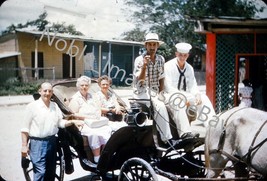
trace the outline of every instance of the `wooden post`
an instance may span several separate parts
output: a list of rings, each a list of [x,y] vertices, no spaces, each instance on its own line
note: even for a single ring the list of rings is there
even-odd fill
[[[212,33],[207,33],[206,36],[207,49],[206,54],[206,93],[214,107],[215,109],[216,97],[216,34]]]

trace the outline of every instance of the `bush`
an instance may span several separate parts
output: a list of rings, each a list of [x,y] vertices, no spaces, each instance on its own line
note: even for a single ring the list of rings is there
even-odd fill
[[[23,83],[18,80],[19,79],[13,78],[12,79],[8,79],[4,84],[0,85],[0,96],[13,95],[27,95],[35,93],[38,91],[39,83]]]

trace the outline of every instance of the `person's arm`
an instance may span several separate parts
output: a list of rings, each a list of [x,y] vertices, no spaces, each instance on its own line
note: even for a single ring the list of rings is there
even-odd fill
[[[188,82],[189,92],[190,93],[193,95],[194,95],[195,99],[195,104],[198,105],[202,104],[201,94],[199,90],[195,76],[194,70],[193,67],[189,67],[191,68],[188,68],[188,70],[190,74],[189,78],[190,76],[190,78]]]
[[[165,73],[164,68],[165,60],[163,56],[159,55],[158,54],[159,60],[159,65],[160,65],[158,69],[159,69],[159,76],[158,74],[159,80],[159,85],[158,89],[159,89],[158,91],[160,92],[164,90]]]
[[[108,100],[111,101],[111,104],[109,104],[114,106],[110,107],[101,107],[101,112],[102,114],[106,114],[106,113],[110,112],[118,114],[121,114],[121,109],[116,97],[115,94],[112,94],[110,99]],[[98,94],[98,99],[99,97],[98,101],[101,102],[101,99],[99,95]]]
[[[83,102],[81,98],[80,99],[80,95],[79,91],[75,93],[70,100],[68,107],[69,107],[72,113],[74,113],[74,116],[80,117],[79,120],[82,117],[84,117],[84,115],[80,115],[79,112],[79,111],[81,107],[82,106],[80,102],[82,101]],[[90,95],[92,94],[88,95],[88,96],[92,96]]]
[[[80,111],[79,110],[80,106],[79,107],[78,101],[74,100],[76,99],[71,99],[69,105],[68,106],[72,112],[76,113]]]
[[[112,110],[111,109],[106,107],[104,107],[102,102],[104,98],[102,93],[103,92],[100,91],[96,92],[93,96],[94,101],[101,109],[101,114],[105,114],[104,115],[108,112]]]
[[[115,110],[114,110],[116,114],[122,114],[121,109],[121,107],[118,101],[116,96],[113,94],[112,95],[112,100],[115,106]]]
[[[164,80],[166,79],[163,78],[159,80],[159,92],[163,91],[164,89]]]
[[[61,111],[56,103],[55,104],[55,108],[56,106],[58,121],[59,119],[58,127],[63,128],[65,128],[74,124],[77,127],[79,127],[83,125],[82,117],[80,117],[76,115],[75,114],[70,116],[71,117],[65,117],[67,118],[63,119],[63,115],[62,111]]]
[[[112,111],[112,108],[106,108],[102,107],[101,109],[101,113],[104,114],[105,114],[110,111]]]
[[[176,76],[175,71],[178,71],[175,64],[174,65],[171,59],[170,61],[164,64],[165,77],[164,80],[164,87],[165,91],[169,93],[173,92],[177,92],[178,91],[177,86],[178,82],[178,78]],[[176,70],[173,70],[174,69]]]
[[[65,123],[64,127],[66,127],[70,126],[74,124],[74,121],[72,120],[65,120],[64,119]]]
[[[146,59],[141,56],[140,56],[135,59],[134,67],[134,71],[133,74],[136,78],[136,83],[139,84],[143,85],[145,83],[146,73],[147,62],[149,62]]]
[[[147,63],[144,63],[140,70],[140,75],[136,78],[139,80],[145,80],[146,76],[146,71]]]
[[[83,126],[84,125],[84,121],[83,120],[79,120],[75,119],[73,120],[66,120],[65,123],[65,127],[67,127],[73,125],[74,125],[78,128]]]
[[[21,152],[22,157],[27,157],[28,156],[29,148],[28,146],[29,136],[27,132],[21,132],[22,143]]]
[[[35,107],[34,103],[36,102],[31,102],[33,103],[28,104],[26,108],[24,117],[22,123],[21,136],[22,142],[22,146],[21,151],[22,157],[27,157],[29,150],[28,144],[29,138],[29,131],[31,123],[33,119],[32,110],[31,112],[32,108],[30,107]]]

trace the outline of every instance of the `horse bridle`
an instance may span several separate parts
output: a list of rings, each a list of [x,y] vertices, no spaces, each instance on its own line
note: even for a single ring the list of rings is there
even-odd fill
[[[217,149],[215,149],[209,150],[209,154],[219,153],[226,156],[228,158],[232,161],[235,162],[240,162],[244,163],[248,166],[252,167],[251,164],[251,156],[253,151],[260,148],[267,140],[267,138],[266,138],[255,146],[254,145],[256,139],[264,126],[267,122],[267,120],[262,124],[255,135],[247,153],[244,156],[240,158],[232,155],[224,151],[223,148],[225,140],[226,132],[226,128],[229,118],[237,112],[246,108],[248,107],[244,107],[235,111],[228,117],[223,126],[223,129],[221,134],[220,137]],[[247,156],[247,162],[244,161],[244,160]],[[257,171],[254,167],[253,169]]]
[[[233,115],[237,112],[246,108],[248,107],[244,107],[242,108],[237,110],[230,114],[228,118],[226,120],[223,126],[223,128],[222,132],[220,136],[219,142],[217,148],[218,149],[215,149],[209,150],[209,154],[212,154],[219,153],[226,156],[228,158],[233,161],[238,162],[242,162],[244,161],[224,151],[223,148],[225,142],[226,130],[227,125],[228,121],[232,115]],[[224,111],[223,113],[222,112],[220,116],[223,115]]]

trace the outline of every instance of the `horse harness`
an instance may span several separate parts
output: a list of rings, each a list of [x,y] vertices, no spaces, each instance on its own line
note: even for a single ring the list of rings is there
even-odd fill
[[[249,166],[252,167],[251,164],[251,158],[252,152],[260,148],[266,141],[267,143],[267,138],[266,138],[255,146],[254,145],[256,139],[264,126],[267,122],[267,120],[265,120],[263,124],[260,127],[254,137],[247,153],[241,158],[234,156],[224,151],[223,148],[225,142],[226,130],[227,123],[230,117],[236,113],[237,112],[246,108],[248,107],[245,107],[235,111],[228,117],[223,126],[223,129],[221,134],[220,137],[217,149],[210,150],[209,153],[210,154],[216,153],[220,153],[223,155],[224,155],[231,160],[235,162],[240,162],[244,163]],[[244,161],[244,160],[247,156],[247,162]],[[255,167],[254,169],[256,170]]]

